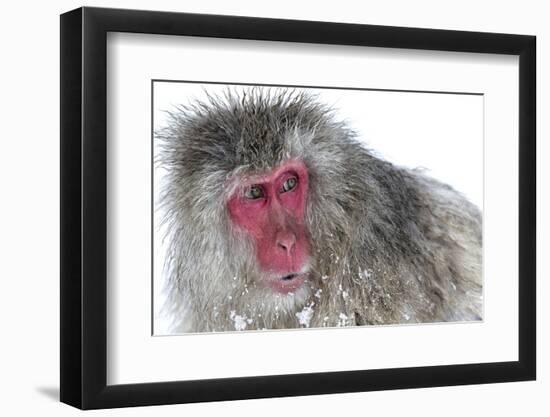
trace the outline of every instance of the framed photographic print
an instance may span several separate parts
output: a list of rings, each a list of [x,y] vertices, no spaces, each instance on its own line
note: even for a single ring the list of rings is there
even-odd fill
[[[85,409],[529,380],[536,376],[535,257],[535,37],[529,36],[146,11],[82,8],[61,15],[61,401]]]

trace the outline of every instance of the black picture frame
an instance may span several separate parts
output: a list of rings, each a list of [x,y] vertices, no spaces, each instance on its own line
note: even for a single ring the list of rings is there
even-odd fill
[[[536,38],[532,36],[272,19],[83,7],[61,15],[61,306],[60,310],[61,328],[61,401],[82,409],[87,409],[337,393],[532,380],[536,378],[536,93]],[[519,361],[505,362],[265,376],[121,385],[107,385],[106,301],[107,297],[107,179],[106,40],[107,32],[121,32],[312,43],[515,55],[519,56],[519,326]]]

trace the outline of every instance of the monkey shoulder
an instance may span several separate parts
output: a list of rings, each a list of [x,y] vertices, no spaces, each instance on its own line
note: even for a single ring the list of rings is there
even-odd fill
[[[397,303],[398,308],[403,316],[419,322],[470,320],[480,319],[482,315],[482,212],[462,194],[450,186],[428,176],[417,170],[402,170],[401,174],[404,181],[408,201],[404,205],[408,211],[415,212],[404,216],[408,224],[402,224],[410,250],[397,262],[396,273],[400,278],[401,304]]]

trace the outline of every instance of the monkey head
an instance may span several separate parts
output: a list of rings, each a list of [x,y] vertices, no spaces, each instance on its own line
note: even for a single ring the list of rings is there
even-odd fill
[[[208,95],[205,101],[195,101],[174,111],[164,130],[155,132],[159,143],[159,167],[166,171],[165,185],[161,191],[161,206],[165,214],[164,220],[169,234],[167,254],[168,276],[172,296],[184,299],[172,303],[192,305],[196,315],[203,315],[218,305],[217,314],[228,316],[229,312],[219,313],[221,308],[239,312],[256,310],[254,326],[273,327],[282,314],[295,321],[295,315],[323,285],[322,277],[332,276],[345,266],[343,258],[350,245],[345,241],[358,233],[352,228],[353,210],[365,196],[357,192],[357,181],[351,182],[347,163],[361,153],[361,147],[352,140],[353,132],[332,118],[330,110],[308,94],[287,90],[251,89],[237,93],[229,91],[219,96]],[[213,327],[217,317],[210,317],[209,324]],[[274,319],[270,322],[266,317],[270,310]]]

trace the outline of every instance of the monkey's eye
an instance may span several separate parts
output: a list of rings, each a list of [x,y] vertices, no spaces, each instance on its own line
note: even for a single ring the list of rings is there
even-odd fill
[[[291,177],[287,179],[283,185],[281,192],[287,192],[295,188],[298,182],[298,179],[295,177]]]
[[[245,198],[250,199],[256,199],[263,198],[264,196],[264,191],[262,187],[258,185],[254,185],[245,190],[244,194]]]

